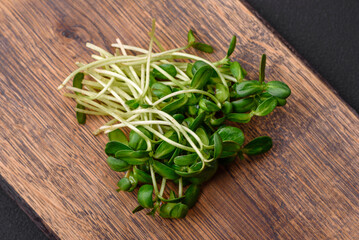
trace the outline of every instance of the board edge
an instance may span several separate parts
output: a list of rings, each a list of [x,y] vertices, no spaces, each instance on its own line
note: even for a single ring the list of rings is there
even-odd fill
[[[246,8],[273,34],[280,42],[284,44],[287,49],[297,58],[326,86],[348,109],[351,112],[358,118],[359,118],[359,113],[342,98],[338,93],[322,75],[313,67],[310,64],[282,35],[266,20],[260,15],[256,9],[245,0],[237,0]]]
[[[4,190],[7,195],[19,206],[21,210],[25,212],[25,213],[35,224],[46,236],[48,238],[52,240],[59,240],[60,238],[43,220],[36,212],[21,196],[0,174],[0,188]]]

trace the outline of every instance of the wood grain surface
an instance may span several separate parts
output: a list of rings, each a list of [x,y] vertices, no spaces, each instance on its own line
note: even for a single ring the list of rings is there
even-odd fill
[[[359,118],[327,85],[268,28],[257,17],[243,2],[235,0],[179,1],[163,1],[65,0],[59,1],[1,0],[0,9],[0,185],[7,189],[52,238],[71,239],[359,239]],[[186,45],[186,34],[189,28],[194,29],[200,39],[215,46],[215,54],[209,55],[189,50],[213,60],[223,58],[232,34],[238,35],[238,46],[233,57],[241,62],[249,73],[249,79],[258,77],[257,67],[262,53],[267,53],[267,79],[285,81],[292,89],[292,95],[284,108],[279,108],[269,116],[241,125],[248,139],[265,134],[273,137],[275,147],[267,154],[238,161],[229,167],[220,169],[214,180],[205,185],[198,204],[192,209],[184,220],[170,220],[150,217],[141,212],[135,215],[130,212],[137,205],[135,193],[116,193],[116,184],[121,174],[116,174],[106,165],[104,149],[106,136],[95,137],[90,133],[105,120],[95,117],[89,117],[86,126],[79,126],[74,116],[74,101],[63,97],[56,88],[70,72],[75,69],[74,61],[90,61],[91,52],[84,46],[87,41],[108,49],[118,36],[124,43],[146,47],[149,41],[148,34],[153,16],[157,18],[157,34],[166,49]]]

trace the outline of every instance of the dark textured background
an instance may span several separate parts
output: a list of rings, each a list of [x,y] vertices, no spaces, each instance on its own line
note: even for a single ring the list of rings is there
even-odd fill
[[[321,74],[346,102],[359,112],[359,78],[356,72],[359,64],[359,48],[357,45],[359,42],[359,1],[355,0],[338,1],[336,0],[304,0],[299,1],[285,0],[247,0],[259,13],[266,20],[283,36],[312,67]],[[23,239],[47,239],[44,235],[35,225],[9,197],[0,189],[0,240]]]

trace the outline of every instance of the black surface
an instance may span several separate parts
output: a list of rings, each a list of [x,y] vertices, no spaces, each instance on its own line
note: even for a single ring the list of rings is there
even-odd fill
[[[359,69],[359,0],[301,0],[297,1],[289,0],[247,0],[248,3],[302,56],[337,92],[352,108],[359,112]]]
[[[4,191],[0,187],[0,240],[35,240],[48,239],[35,224],[30,219],[17,205],[13,200],[9,198]]]
[[[264,19],[295,48],[300,55],[306,59],[313,68],[321,74],[346,102],[350,104],[359,113],[359,78],[357,73],[359,62],[359,1],[355,0],[337,1],[339,0],[302,0],[298,1],[288,0],[247,0],[248,3],[254,7]],[[39,230],[14,202],[0,188],[0,239],[8,240],[15,239],[46,239],[45,235]]]

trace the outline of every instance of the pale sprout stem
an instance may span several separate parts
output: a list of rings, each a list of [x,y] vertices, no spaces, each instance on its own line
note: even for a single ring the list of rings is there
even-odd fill
[[[87,47],[93,50],[98,52],[103,55],[107,57],[113,57],[113,55],[107,51],[93,44],[88,42],[87,44],[86,42],[86,47]]]
[[[145,80],[145,76],[146,72],[145,69],[145,65],[143,64],[141,64],[141,89],[144,90]]]
[[[155,106],[164,101],[167,99],[171,98],[177,95],[179,95],[185,93],[197,93],[205,95],[209,97],[216,103],[218,107],[221,107],[221,104],[216,97],[209,93],[208,92],[196,89],[186,89],[188,90],[183,90],[172,93],[160,99],[153,103],[153,106]]]
[[[117,73],[110,71],[100,69],[96,69],[95,71],[100,74],[102,74],[106,76],[114,77],[125,82],[129,85],[130,85],[136,89],[136,91],[137,91],[139,95],[140,93],[141,95],[142,91],[138,86],[138,85],[129,79]]]
[[[157,196],[158,194],[158,188],[155,175],[152,165],[151,163],[150,166],[150,170],[152,181],[154,187],[154,191]]]
[[[174,65],[176,69],[180,76],[182,76],[182,78],[181,78],[177,76],[175,76],[185,81],[189,81],[191,80],[177,65],[172,62],[170,62],[166,60],[162,60],[160,61],[167,64],[171,64]],[[187,68],[187,64],[186,62],[186,66]]]
[[[223,77],[226,79],[236,83],[237,82],[239,81],[234,77],[226,74],[223,74]]]
[[[221,73],[217,67],[219,64],[214,64],[202,58],[187,53],[179,52],[189,47],[185,46],[180,48],[165,51],[154,34],[155,30],[155,25],[153,21],[148,50],[128,45],[122,44],[118,38],[112,46],[117,48],[115,56],[103,49],[90,43],[85,44],[91,49],[98,52],[100,55],[91,55],[96,61],[86,64],[78,63],[79,68],[70,74],[58,88],[61,89],[72,78],[79,72],[83,72],[91,76],[94,81],[83,80],[84,85],[90,91],[71,87],[66,87],[70,90],[86,96],[71,94],[66,94],[66,96],[74,98],[79,104],[83,104],[87,109],[86,110],[76,108],[76,111],[87,114],[98,115],[109,115],[114,118],[102,126],[93,133],[96,134],[103,132],[107,133],[119,128],[127,127],[134,131],[147,141],[147,150],[151,150],[152,146],[151,144],[154,140],[149,138],[136,128],[138,126],[143,126],[157,137],[183,150],[191,152],[196,152],[202,161],[202,170],[204,167],[204,163],[212,161],[214,159],[206,159],[202,152],[203,148],[210,149],[214,147],[205,145],[197,134],[187,127],[178,123],[172,116],[156,108],[161,103],[166,100],[181,94],[192,93],[202,94],[208,97],[221,108],[221,104],[215,96],[205,91],[194,89],[186,89],[191,80],[185,72],[188,63],[180,62],[173,60],[169,61],[169,59],[188,59],[204,61],[216,71],[223,84],[228,88],[227,81],[238,82],[235,78],[229,75]],[[183,89],[172,93],[152,103],[152,95],[149,91],[150,77],[150,70],[155,69],[168,78],[168,81],[162,81],[162,83],[170,86],[175,86]],[[190,146],[183,145],[166,137],[164,134],[169,129],[175,130],[179,137],[179,141],[183,136]],[[146,103],[150,105],[150,108],[139,108],[135,110],[131,110],[125,101],[139,99],[141,104]],[[174,78],[158,66],[162,63],[173,64],[177,70],[177,74]],[[160,191],[160,195],[162,196],[166,182],[166,178],[163,178]],[[182,196],[183,192],[182,177],[179,182],[179,196]],[[161,53],[152,53],[154,43],[160,48]],[[134,56],[128,56],[126,50],[135,51],[141,54]],[[157,184],[154,178],[155,192],[158,192]],[[151,178],[155,176],[151,165]],[[197,142],[199,146],[194,143]]]
[[[151,39],[150,40],[149,48],[147,56],[146,69],[146,74],[144,87],[143,91],[143,95],[146,95],[147,91],[149,87],[150,81],[150,69],[151,57],[152,53],[153,41],[155,30],[155,22],[153,19],[152,25],[152,29],[150,35]]]
[[[162,198],[165,189],[166,183],[166,178],[162,178],[162,181],[160,190],[159,194]]]
[[[105,86],[97,95],[92,98],[95,99],[96,99],[106,92],[110,87],[114,81],[115,79],[113,76],[111,79]]]
[[[180,177],[179,180],[179,189],[178,196],[181,197],[182,197],[183,191],[183,186],[182,177]]]
[[[75,107],[75,111],[78,112],[90,115],[108,115],[107,113],[92,111],[82,109],[76,108]]]
[[[138,76],[134,70],[134,69],[131,65],[129,68],[131,73],[134,78],[135,82],[138,84],[140,84],[140,78],[139,80]],[[119,38],[116,39],[117,42],[120,47],[121,51],[124,56],[127,56],[126,50],[124,49],[122,44]]]
[[[144,125],[143,127],[154,134],[155,135],[161,139],[178,148],[185,150],[185,151],[194,152],[194,149],[190,147],[180,144],[168,138],[160,133],[154,129],[148,126]]]
[[[113,119],[109,121],[102,126],[108,126],[113,124],[117,122],[119,120],[115,119]],[[100,134],[102,132],[100,131],[102,130],[98,129],[94,131],[93,134],[96,135]]]
[[[180,82],[170,75],[160,67],[154,64],[151,64],[152,67],[157,70],[165,76],[171,81],[183,89],[185,88],[182,84],[181,82]]]
[[[171,125],[172,123],[166,121],[156,120],[147,120],[143,121],[134,121],[130,123],[135,126],[142,125],[152,124],[165,125]],[[109,131],[109,130],[111,131],[115,129],[124,127],[126,125],[122,123],[118,124],[110,126],[103,126],[98,129]],[[129,122],[129,119],[128,120]]]
[[[134,126],[123,118],[121,117],[113,111],[111,111],[98,103],[94,101],[90,100],[87,100],[92,103],[91,104],[95,106],[101,110],[107,113],[122,123],[125,124],[126,127],[128,127],[135,132],[141,136],[146,141],[147,145],[147,149],[149,152],[152,148],[151,141],[147,136]]]

